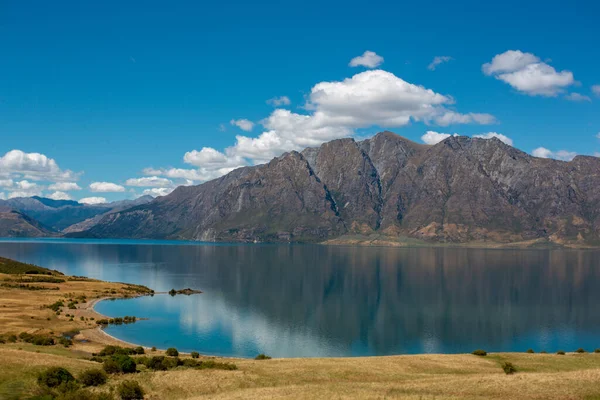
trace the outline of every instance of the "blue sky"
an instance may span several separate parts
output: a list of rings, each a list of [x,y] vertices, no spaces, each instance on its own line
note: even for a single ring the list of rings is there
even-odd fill
[[[349,135],[364,137],[386,128],[417,142],[440,140],[439,134],[475,135],[497,133],[511,140],[515,147],[540,156],[570,159],[575,153],[593,155],[600,151],[600,85],[599,61],[600,5],[589,1],[558,2],[546,1],[488,3],[479,1],[369,2],[168,2],[84,2],[0,1],[0,197],[37,194],[72,199],[96,197],[111,200],[134,197],[144,193],[165,194],[178,184],[198,184],[238,166],[264,162],[278,153]],[[351,67],[351,60],[369,51],[376,53],[359,63]],[[427,68],[436,57],[447,57],[433,69]],[[289,101],[267,104],[267,100],[285,96]]]

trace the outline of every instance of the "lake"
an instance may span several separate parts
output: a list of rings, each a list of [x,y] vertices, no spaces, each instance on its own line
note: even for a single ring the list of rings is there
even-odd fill
[[[482,348],[488,351],[562,350],[572,351],[580,347],[592,350],[600,346],[600,251],[554,250],[498,250],[450,248],[401,248],[333,247],[314,245],[251,245],[148,241],[0,240],[0,255],[58,270],[71,275],[83,275],[104,280],[143,284],[157,291],[186,288],[200,289],[205,293],[189,296],[158,295],[124,300],[104,301],[95,306],[98,312],[112,317],[132,315],[149,319],[134,324],[108,327],[107,333],[126,341],[160,348],[175,347],[182,351],[196,351],[210,355],[252,357],[261,352],[277,357],[358,356],[427,353],[460,353]]]

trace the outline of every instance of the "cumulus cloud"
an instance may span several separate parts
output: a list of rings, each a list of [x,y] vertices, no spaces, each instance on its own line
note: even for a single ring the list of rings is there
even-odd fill
[[[81,190],[81,188],[77,183],[73,182],[58,182],[48,186],[49,191],[50,190],[61,191],[68,191]]]
[[[291,104],[291,103],[290,99],[286,96],[282,96],[280,97],[275,97],[270,99],[266,101],[266,103],[274,107],[286,106]]]
[[[185,163],[192,165],[197,169],[164,168],[144,170],[144,174],[175,179],[187,179],[197,182],[215,178],[241,166],[263,163],[285,152],[316,146],[333,139],[354,136],[357,129],[375,126],[384,128],[401,127],[415,121],[444,126],[455,124],[488,124],[497,122],[493,115],[480,113],[462,113],[446,108],[454,103],[453,98],[424,87],[407,82],[391,73],[381,70],[368,70],[341,81],[321,82],[313,86],[306,100],[305,113],[301,114],[282,108],[275,109],[269,116],[261,121],[263,132],[254,137],[237,134],[234,144],[221,151],[207,147],[185,153],[183,158]]]
[[[565,150],[560,150],[555,152],[543,147],[540,147],[533,150],[532,153],[533,156],[541,158],[551,158],[559,160],[567,161],[571,161],[578,153]]]
[[[39,185],[34,182],[30,182],[26,180],[21,180],[23,181],[14,182],[13,191],[9,192],[8,198],[24,197],[41,196],[43,188],[44,187]]]
[[[151,187],[164,188],[173,186],[173,182],[167,178],[163,178],[156,176],[147,176],[149,177],[135,178],[128,179],[124,184],[128,186],[141,187]]]
[[[591,88],[592,92],[597,96],[600,96],[600,85],[593,85]]]
[[[143,195],[148,195],[156,197],[159,196],[165,196],[171,193],[174,189],[175,188],[167,188],[161,187],[163,188],[156,188],[146,189],[143,191]]]
[[[94,182],[89,185],[90,190],[93,192],[109,193],[114,192],[124,192],[125,188],[122,186],[114,183],[108,182]]]
[[[428,131],[423,135],[421,136],[421,140],[425,143],[431,145],[437,144],[438,143],[442,141],[451,136],[459,136],[459,135],[455,133],[456,134],[441,133],[433,131]]]
[[[520,92],[533,96],[537,95],[544,96],[556,96],[561,93],[564,92],[565,88],[575,83],[572,72],[566,70],[558,72],[551,66],[546,63],[541,61],[538,57],[530,53],[525,53],[518,50],[510,50],[500,54],[496,55],[491,62],[483,65],[482,70],[484,74],[492,76],[507,83]]]
[[[72,199],[70,195],[64,192],[59,191],[55,191],[55,192],[47,196],[49,198],[55,200],[70,200]]]
[[[427,68],[432,71],[433,71],[437,68],[436,67],[443,63],[450,62],[453,58],[449,56],[435,56],[433,60],[428,66]]]
[[[237,119],[239,120],[232,119],[230,122],[231,125],[236,126],[241,129],[248,132],[252,130],[254,126],[253,122],[246,119]]]
[[[107,202],[106,198],[102,197],[87,197],[79,200],[79,203],[91,205],[103,204],[107,203]]]
[[[451,111],[448,111],[434,117],[433,116],[433,121],[438,125],[442,126],[446,126],[454,124],[473,124],[473,123],[482,125],[493,124],[497,122],[496,118],[493,115],[485,113],[471,113],[463,114]]]
[[[505,135],[495,132],[487,132],[489,133],[485,133],[473,135],[473,137],[478,138],[489,139],[496,138],[508,145],[513,146],[513,140]]]
[[[15,182],[11,179],[0,179],[0,187],[6,188],[10,188],[13,187],[14,183]]]
[[[384,62],[384,58],[376,54],[375,52],[366,50],[361,56],[354,57],[350,62],[348,66],[354,67],[363,66],[369,68],[376,68]]]
[[[565,98],[570,101],[579,102],[588,101],[586,102],[591,102],[591,98],[588,96],[573,92],[574,93],[572,93],[565,95]]]
[[[72,180],[76,179],[78,175],[69,170],[62,170],[58,165],[55,160],[50,158],[43,154],[37,153],[26,153],[20,150],[11,150],[0,158],[0,174],[7,175],[14,175],[23,176],[29,179],[59,181]]]

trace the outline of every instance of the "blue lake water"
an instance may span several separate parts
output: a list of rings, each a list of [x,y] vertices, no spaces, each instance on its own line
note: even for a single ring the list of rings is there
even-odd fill
[[[202,290],[204,294],[172,297],[167,295],[101,302],[96,307],[98,312],[112,317],[130,315],[147,318],[134,324],[108,327],[107,333],[127,341],[161,348],[176,347],[180,350],[227,356],[252,357],[261,352],[277,357],[389,355],[393,354],[470,352],[478,347],[490,351],[561,350],[572,351],[581,346],[590,350],[600,347],[600,252],[568,250],[486,250],[482,249],[330,247],[314,245],[247,245],[149,241],[119,241],[11,240],[0,242],[0,255],[58,270],[71,275],[82,275],[105,280],[143,284],[158,291],[191,287]]]

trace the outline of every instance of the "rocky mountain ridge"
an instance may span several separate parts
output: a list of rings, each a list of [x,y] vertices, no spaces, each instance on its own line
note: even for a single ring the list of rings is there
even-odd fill
[[[266,164],[240,168],[224,176],[197,186],[179,187],[169,195],[129,209],[104,215],[96,225],[76,235],[87,237],[157,238],[214,241],[269,242],[322,242],[345,235],[382,235],[392,238],[409,238],[429,242],[460,243],[509,243],[540,240],[567,245],[600,246],[600,158],[579,155],[569,162],[533,157],[496,139],[451,137],[433,146],[418,144],[390,132],[383,132],[361,142],[349,138],[336,140],[299,152],[286,153]]]

